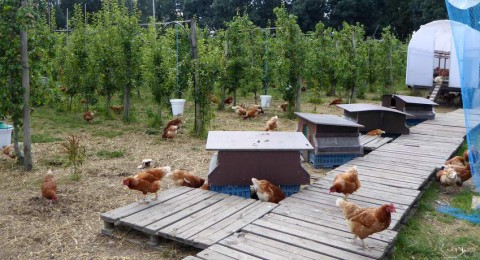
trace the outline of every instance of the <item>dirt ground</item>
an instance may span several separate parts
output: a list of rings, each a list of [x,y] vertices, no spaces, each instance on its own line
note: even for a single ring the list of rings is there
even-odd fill
[[[200,250],[166,240],[156,249],[146,248],[147,237],[132,231],[115,232],[115,238],[104,236],[100,232],[103,225],[99,214],[139,200],[142,196],[140,192],[125,189],[121,184],[122,178],[140,172],[136,168],[144,158],[153,158],[156,167],[168,165],[175,169],[186,169],[201,176],[206,177],[210,159],[213,152],[205,151],[206,140],[191,137],[188,133],[193,124],[193,116],[192,107],[187,104],[186,114],[183,118],[186,122],[177,138],[168,141],[161,139],[160,135],[147,135],[144,122],[125,125],[119,119],[108,120],[98,116],[91,126],[82,121],[80,113],[71,114],[63,113],[76,118],[78,127],[70,128],[55,123],[55,119],[43,115],[56,112],[52,109],[38,109],[33,115],[33,134],[54,137],[60,141],[34,143],[32,149],[35,169],[31,172],[25,172],[7,157],[0,157],[0,211],[0,259],[157,259],[179,259]],[[283,114],[277,107],[281,102],[274,102],[265,114],[253,120],[243,120],[231,111],[217,111],[210,130],[262,130],[267,120],[274,115],[280,115],[278,131],[295,131],[297,121],[286,119]],[[77,134],[87,150],[87,159],[81,168],[81,177],[79,181],[72,180],[70,168],[64,166],[65,158],[60,144],[70,134]],[[40,194],[40,183],[48,169],[52,169],[57,180],[59,200],[55,205],[48,205]],[[301,111],[341,115],[343,111],[335,106],[307,104]],[[305,162],[305,167],[313,179],[321,177],[326,171],[314,169]],[[123,155],[118,158],[110,158],[102,155],[101,151],[122,151]],[[168,182],[163,182],[163,189],[167,188]]]

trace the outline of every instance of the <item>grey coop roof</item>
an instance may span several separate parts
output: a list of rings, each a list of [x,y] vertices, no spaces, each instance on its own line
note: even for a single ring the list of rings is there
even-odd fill
[[[207,141],[206,150],[233,151],[289,151],[312,150],[314,149],[303,134],[299,132],[263,132],[257,131],[209,131]]]
[[[374,111],[386,111],[400,114],[409,115],[408,113],[405,113],[395,109],[390,108],[377,105],[368,104],[364,104],[358,103],[360,104],[342,104],[336,105],[350,112],[355,112]]]
[[[333,115],[316,114],[310,113],[305,113],[295,112],[296,115],[301,118],[312,123],[319,125],[323,125],[344,126],[349,127],[364,128],[364,126],[351,121],[341,117]]]
[[[406,103],[417,104],[432,105],[437,106],[438,104],[428,99],[422,97],[410,96],[398,95],[394,95],[394,97],[397,97],[402,100],[406,102]]]

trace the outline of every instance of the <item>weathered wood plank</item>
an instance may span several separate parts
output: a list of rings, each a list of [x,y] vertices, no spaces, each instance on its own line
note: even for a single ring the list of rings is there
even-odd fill
[[[361,251],[361,245],[357,244],[350,243],[345,240],[343,241],[337,240],[333,237],[327,236],[327,234],[317,234],[313,232],[307,228],[303,228],[298,226],[292,226],[285,223],[281,224],[275,223],[261,219],[260,219],[253,222],[252,224],[284,233],[306,239],[309,239],[314,241],[325,245],[343,250],[350,253],[364,256],[377,259],[382,257],[383,253],[369,248],[365,248]]]
[[[426,156],[420,155],[414,155],[407,153],[398,153],[398,151],[391,151],[385,150],[387,151],[380,151],[376,150],[368,154],[369,157],[373,157],[379,155],[384,156],[388,156],[405,159],[407,161],[417,159],[415,160],[420,160],[429,161],[442,164],[445,161],[444,158],[434,158]]]
[[[317,253],[326,255],[342,259],[372,259],[367,257],[363,256],[340,249],[323,244],[312,240],[308,238],[304,238],[278,231],[252,224],[250,224],[243,229],[243,231],[270,238],[305,249],[310,250]]]
[[[245,239],[241,238],[241,234],[237,234],[228,237],[218,242],[218,244],[228,247],[235,250],[253,255],[260,258],[267,259],[301,259],[300,257],[288,252],[283,251],[268,247],[264,248],[261,247],[261,244],[252,243]]]
[[[415,169],[402,166],[398,166],[394,164],[389,165],[389,164],[379,162],[375,163],[362,161],[355,162],[349,162],[339,167],[331,172],[344,172],[353,166],[357,166],[357,170],[360,176],[382,177],[388,179],[392,178],[397,181],[400,177],[403,181],[420,184],[424,182],[424,178],[430,176],[433,170],[419,169],[415,170]]]
[[[197,243],[201,245],[209,245],[217,242],[218,241],[239,230],[256,219],[258,219],[278,206],[277,204],[262,202],[254,207],[250,208],[247,210],[238,212],[223,220],[218,223],[207,230],[196,235],[193,240]]]
[[[101,219],[105,221],[115,222],[121,218],[125,217],[138,212],[152,207],[165,202],[166,201],[173,199],[182,194],[188,192],[192,190],[191,188],[184,187],[174,188],[163,191],[158,194],[158,200],[146,200],[149,202],[148,204],[139,202],[135,202],[113,210],[109,211],[105,213],[101,214]],[[153,196],[149,197],[152,198]]]
[[[247,206],[253,203],[254,201],[235,196],[230,196],[230,197],[212,205],[205,209],[176,222],[158,231],[158,235],[163,236],[170,237],[174,237],[178,234],[180,234],[185,231],[189,231],[195,229],[201,231],[200,228],[207,228],[212,225],[219,221],[219,217],[222,213],[226,217],[229,213]]]
[[[335,229],[304,221],[273,213],[274,214],[269,214],[262,218],[261,221],[266,221],[274,224],[283,225],[290,228],[299,229],[306,233],[322,234],[331,239],[337,240],[343,242],[353,237],[352,233],[347,231]],[[389,243],[384,241],[367,238],[365,240],[371,250],[382,252],[385,247],[388,247]]]
[[[338,259],[334,258],[305,249],[282,242],[274,240],[270,238],[260,236],[252,233],[247,232],[243,232],[239,234],[241,234],[245,240],[249,241],[253,243],[257,244],[263,248],[272,248],[278,250],[285,251],[291,253],[295,255],[295,256],[291,258],[309,259]]]
[[[175,201],[171,202],[168,201],[162,204],[160,204],[129,216],[120,220],[119,219],[120,224],[126,225],[133,228],[142,230],[146,226],[160,219],[168,216],[183,209],[187,208],[192,205],[202,200],[213,196],[214,192],[206,192],[200,189],[195,189],[187,193],[178,196]]]
[[[202,259],[209,260],[218,260],[223,259],[228,260],[232,260],[236,259],[229,256],[212,250],[208,248],[198,253],[197,256]]]
[[[194,256],[188,256],[182,259],[185,260],[200,260],[203,258],[199,258]]]
[[[406,182],[399,180],[390,179],[386,179],[379,177],[374,177],[366,175],[361,176],[363,182],[364,181],[365,181],[377,183],[389,186],[402,188],[413,189],[419,189],[421,186],[421,184],[418,184]],[[332,170],[329,174],[324,177],[326,180],[333,181],[333,180],[338,172],[342,172],[341,171],[337,171],[337,173],[333,171]]]
[[[371,156],[359,157],[363,159],[361,161],[373,163],[378,162],[385,164],[385,163],[390,164],[390,163],[395,165],[396,166],[402,166],[410,164],[417,166],[421,169],[426,170],[431,170],[441,164],[435,162],[423,160],[421,159],[413,159],[407,160],[400,158],[394,157],[387,155],[373,155],[375,156]],[[356,161],[357,160],[353,160],[349,162],[353,165]]]
[[[261,258],[256,257],[252,255],[241,252],[224,246],[222,245],[216,244],[211,246],[207,249],[209,249],[215,252],[229,256],[230,258],[242,260],[252,259],[253,260],[260,260]],[[208,258],[206,259],[210,259],[212,258]]]
[[[393,195],[401,195],[406,196],[417,197],[421,194],[419,190],[410,189],[396,188],[380,184],[369,182],[364,182],[361,184],[363,189],[364,188],[371,189],[375,189],[377,190],[391,193]],[[332,182],[325,179],[321,179],[315,182],[314,181],[313,186],[317,185],[329,188],[332,184]]]
[[[160,229],[172,224],[185,218],[212,205],[230,196],[225,194],[214,193],[211,197],[205,199],[185,209],[163,218],[144,227],[144,231],[150,234],[154,234]]]
[[[241,201],[236,205],[234,205],[219,211],[214,211],[212,216],[210,213],[211,218],[192,226],[188,229],[183,229],[181,228],[170,233],[167,233],[167,235],[180,241],[185,240],[193,240],[193,237],[199,236],[201,232],[212,232],[218,229],[218,224],[233,215],[237,216],[243,212],[247,211],[252,208],[255,208],[260,202],[253,200],[249,199],[247,200]]]
[[[322,208],[318,209],[307,209],[291,204],[283,204],[273,210],[270,214],[275,214],[292,218],[322,226],[329,228],[335,229],[346,232],[351,232],[340,209],[337,209],[337,211],[332,213],[329,209]],[[397,232],[393,231],[396,226],[392,223],[388,229],[379,233],[374,234],[369,238],[389,243],[393,242],[397,235]]]

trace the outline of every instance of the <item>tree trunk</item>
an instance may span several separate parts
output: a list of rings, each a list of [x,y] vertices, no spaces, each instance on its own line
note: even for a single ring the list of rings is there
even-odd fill
[[[356,103],[357,89],[356,85],[354,84],[352,88],[351,95],[351,103]]]
[[[233,106],[236,106],[237,96],[237,87],[235,87],[233,91]]]
[[[393,72],[392,57],[392,46],[390,46],[389,53],[389,70],[390,86],[390,93],[388,94],[394,94],[393,76]]]
[[[199,83],[198,60],[198,54],[196,34],[196,23],[194,18],[192,18],[191,23],[191,46],[194,65],[193,82],[194,80],[194,90],[195,96],[194,94],[195,108],[195,115],[194,130],[197,135],[200,135],[204,130],[203,121],[200,119],[202,118],[201,113],[201,105],[198,99],[200,94]]]
[[[159,103],[158,111],[159,123],[161,127],[163,125],[162,114],[162,105],[163,104]]]
[[[123,115],[124,121],[128,122],[130,118],[129,116],[130,100],[130,99],[131,81],[129,79],[129,81],[125,87],[124,88],[124,117]]]
[[[111,100],[111,96],[112,95],[108,94],[106,96],[106,112],[109,116],[110,118],[110,110]]]
[[[295,110],[296,112],[300,112],[301,106],[301,87],[302,79],[300,75],[297,78],[297,90],[295,104]]]
[[[225,101],[226,95],[226,90],[224,85],[222,84],[221,90],[221,94],[219,102],[219,108],[220,110],[224,110],[225,108],[224,99]]]
[[[28,52],[28,43],[27,32],[22,30],[20,33],[21,47],[22,78],[22,87],[24,88],[23,101],[24,105],[23,110],[23,131],[24,153],[24,166],[26,171],[31,171],[33,167],[32,162],[31,148],[30,117],[30,107],[29,103],[30,99],[30,86],[29,75]]]

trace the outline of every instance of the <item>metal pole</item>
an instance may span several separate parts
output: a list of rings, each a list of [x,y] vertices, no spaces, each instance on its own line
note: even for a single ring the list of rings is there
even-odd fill
[[[268,35],[269,31],[267,30],[266,29],[265,46],[265,56],[264,73],[264,95],[267,95],[268,81]]]
[[[66,42],[68,46],[68,40],[69,24],[69,11],[67,7],[66,12],[66,29],[67,31]]]
[[[155,6],[155,0],[152,0],[153,12],[154,23],[156,21]]]
[[[179,39],[179,35],[178,25],[175,25],[176,33],[176,43],[175,41],[176,47],[176,85],[177,91],[179,96],[177,97],[181,98],[181,94],[179,88],[179,43],[178,45]]]
[[[86,12],[87,4],[85,4],[84,7],[84,23],[86,27],[87,21],[87,16]]]

